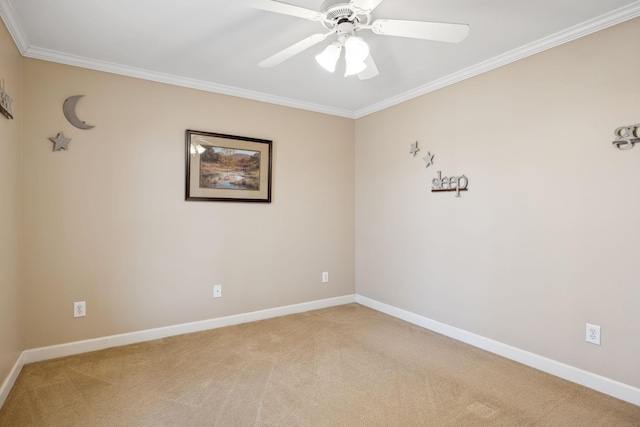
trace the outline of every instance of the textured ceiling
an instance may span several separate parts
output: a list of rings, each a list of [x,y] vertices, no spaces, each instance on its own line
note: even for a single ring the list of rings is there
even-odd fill
[[[243,0],[0,0],[0,14],[22,53],[26,56],[210,91],[353,118],[360,117],[422,94],[640,15],[640,1],[610,0],[385,0],[372,12],[372,18],[420,20],[470,24],[469,37],[459,44],[453,44],[378,35],[369,30],[358,33],[368,42],[380,73],[376,78],[364,81],[323,70],[313,59],[332,39],[326,40],[274,68],[267,69],[256,66],[260,61],[310,35],[325,31],[321,24],[303,19],[249,8]],[[289,0],[291,4],[318,10],[320,0]]]

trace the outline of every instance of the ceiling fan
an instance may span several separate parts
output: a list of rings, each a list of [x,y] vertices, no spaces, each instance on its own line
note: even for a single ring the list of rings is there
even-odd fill
[[[367,43],[355,34],[361,30],[370,30],[379,35],[388,35],[444,42],[457,43],[466,38],[469,32],[469,26],[465,24],[402,20],[380,19],[371,22],[371,13],[383,0],[324,0],[317,11],[275,0],[244,0],[250,7],[320,22],[329,32],[314,34],[261,61],[258,65],[265,68],[274,67],[309,48],[323,41],[335,32],[337,40],[328,45],[323,52],[316,56],[316,61],[328,71],[333,72],[344,48],[346,68],[345,76],[356,75],[362,80],[373,78],[379,73],[375,63],[372,58]]]

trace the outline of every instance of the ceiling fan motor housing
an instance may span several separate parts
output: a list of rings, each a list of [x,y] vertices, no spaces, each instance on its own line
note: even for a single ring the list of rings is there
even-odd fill
[[[369,14],[358,13],[350,2],[344,2],[344,0],[326,0],[322,2],[320,9],[324,18],[322,22],[325,27],[329,29],[333,29],[347,21],[357,24],[367,25],[370,20]]]
[[[341,6],[348,9],[349,7],[349,3],[351,2],[346,2],[343,0],[325,0],[321,3],[320,8],[320,10],[324,12],[331,8],[333,8],[337,6]]]
[[[337,23],[337,28],[336,33],[338,37],[339,40],[343,41],[345,40],[342,40],[341,36],[348,35],[354,35],[355,25],[350,21],[346,19],[343,19]]]

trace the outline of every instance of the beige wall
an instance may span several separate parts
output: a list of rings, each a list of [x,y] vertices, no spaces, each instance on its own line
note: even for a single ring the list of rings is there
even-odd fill
[[[356,293],[421,315],[640,388],[640,243],[640,147],[625,152],[612,148],[613,132],[619,126],[640,123],[638,74],[640,69],[640,19],[636,19],[356,121]],[[469,191],[458,198],[449,193],[430,193],[431,181],[439,170],[445,176],[465,174],[469,179]],[[602,346],[585,343],[585,325],[588,321],[602,327]],[[422,158],[428,150],[435,154],[435,165],[426,169]],[[415,158],[409,154],[410,144],[418,140],[421,150]]]
[[[13,100],[12,105],[13,120],[9,120],[0,114],[0,384],[2,383],[23,350],[22,329],[21,219],[22,215],[21,168],[21,149],[20,134],[21,130],[22,80],[22,59],[3,22],[0,21],[0,78],[4,79],[5,90]]]
[[[640,205],[635,184],[640,181],[640,147],[622,153],[610,147],[615,127],[640,122],[637,110],[640,20],[634,20],[403,104],[355,121],[34,60],[21,60],[3,26],[0,36],[0,72],[14,101],[15,121],[0,120],[0,231],[0,378],[4,378],[22,348],[31,348],[229,315],[353,293],[359,294],[638,387],[640,283],[639,251],[640,223],[635,217]],[[184,130],[188,128],[274,140],[274,189],[272,204],[184,203]],[[470,190],[458,199],[449,194],[431,194],[429,183],[439,169],[444,175],[467,174]],[[72,127],[62,116],[62,101],[74,93],[87,95],[78,104],[78,116],[97,127],[86,132]],[[584,343],[585,322],[602,325],[602,347]],[[49,138],[62,131],[72,139],[68,151],[53,152]],[[72,302],[87,300],[88,317],[72,319]],[[435,165],[426,170],[421,159],[428,149],[435,154]],[[211,299],[211,286],[223,283],[223,299]],[[407,150],[417,139],[422,150],[414,159]],[[330,271],[331,283],[320,284],[321,271]],[[27,255],[20,269],[20,243]],[[25,125],[20,137],[20,105]],[[20,295],[24,275],[24,308]],[[24,215],[24,237],[19,235]]]
[[[25,188],[25,347],[31,348],[254,311],[354,293],[354,121],[335,117],[46,62],[26,59],[24,64],[25,98],[24,164]],[[184,201],[185,161],[184,130],[191,129],[273,140],[273,203],[251,204]],[[63,116],[62,105],[67,96],[85,94],[76,107],[79,118],[97,127],[82,131],[70,125]],[[53,152],[49,138],[61,131],[71,139],[68,151]],[[72,318],[73,302],[87,300],[87,318]],[[212,299],[212,285],[223,284],[223,299]],[[321,284],[322,271],[330,272],[330,284]]]

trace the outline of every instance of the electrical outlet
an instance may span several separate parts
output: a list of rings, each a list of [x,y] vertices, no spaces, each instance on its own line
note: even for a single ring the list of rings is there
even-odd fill
[[[213,298],[221,298],[222,296],[222,285],[214,285],[213,288]]]
[[[586,341],[593,344],[600,345],[601,343],[601,335],[600,326],[589,324],[587,322],[586,327]]]
[[[86,315],[86,303],[87,302],[84,301],[80,302],[74,302],[74,318],[81,317],[85,317]]]
[[[329,273],[327,272],[323,272],[322,275],[322,283],[328,283],[329,281]]]

